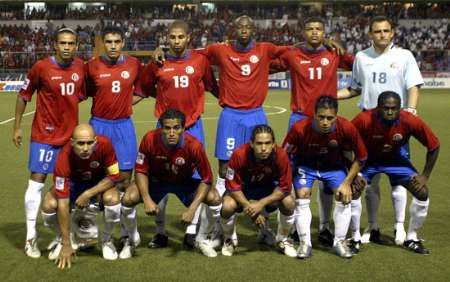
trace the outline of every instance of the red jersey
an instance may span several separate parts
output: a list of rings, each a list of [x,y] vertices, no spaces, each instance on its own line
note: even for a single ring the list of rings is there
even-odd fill
[[[254,153],[249,144],[244,144],[237,148],[233,153],[229,162],[226,177],[226,188],[231,191],[237,191],[251,187],[278,187],[283,193],[288,194],[291,192],[292,182],[292,171],[287,153],[283,149],[276,145],[271,155],[265,160],[256,160]]]
[[[58,155],[55,166],[53,186],[54,195],[58,198],[68,198],[70,195],[70,182],[80,183],[84,182],[89,183],[97,183],[106,177],[115,182],[120,180],[120,175],[118,163],[111,141],[106,137],[97,134],[97,143],[92,154],[89,159],[82,159],[73,152],[71,143],[68,143],[63,147]]]
[[[183,112],[186,116],[186,127],[189,127],[196,122],[204,111],[204,91],[217,92],[217,83],[214,77],[212,70],[206,57],[190,50],[188,50],[185,56],[181,58],[172,57],[166,54],[166,60],[160,68],[155,62],[149,63],[144,69],[141,78],[141,86],[144,96],[154,96],[156,85],[156,92],[155,115],[158,119],[161,114],[170,108],[176,108]]]
[[[226,106],[231,108],[244,110],[253,109],[262,106],[268,91],[268,80],[270,61],[276,58],[289,48],[285,46],[277,46],[271,43],[253,43],[246,49],[239,50],[236,46],[229,44],[216,44],[208,45],[206,49],[198,50],[207,56],[211,64],[219,66],[219,103],[222,107]]]
[[[366,160],[367,156],[367,152],[362,139],[354,125],[349,121],[344,118],[338,116],[334,127],[332,131],[328,133],[320,133],[315,127],[313,118],[307,118],[295,123],[289,132],[282,145],[288,153],[293,154],[294,162],[297,165],[302,165],[307,166],[313,169],[322,170],[328,170],[339,169],[344,165],[343,156],[343,151],[353,151],[357,160],[362,162]]]
[[[93,102],[91,112],[93,116],[105,119],[112,120],[127,118],[132,115],[132,104],[133,94],[142,95],[139,81],[141,69],[141,63],[135,58],[130,56],[122,55],[115,64],[111,63],[101,56],[92,59],[88,62],[86,74],[88,76],[87,85],[88,95],[93,97]]]
[[[147,133],[143,138],[140,145],[135,167],[136,172],[146,174],[155,181],[171,183],[182,184],[188,180],[193,176],[195,170],[197,170],[203,182],[207,184],[212,184],[212,171],[202,144],[193,136],[185,131],[181,137],[181,142],[177,147],[173,148],[168,147],[163,143],[161,129],[156,129]]]
[[[29,72],[23,86],[18,95],[25,101],[31,101],[32,96],[37,90],[37,96],[36,109],[32,125],[31,136],[31,141],[58,146],[64,145],[70,138],[73,130],[78,123],[78,103],[85,98],[85,79],[84,64],[82,60],[78,58],[74,58],[73,62],[68,67],[63,67],[57,63],[54,57],[49,57],[35,63]]]
[[[318,50],[309,50],[304,47],[292,48],[281,56],[278,60],[272,61],[271,67],[280,71],[289,70],[290,72],[292,88],[291,89],[291,112],[301,112],[310,117],[314,116],[314,111],[316,100],[321,96],[325,95],[337,98],[337,69],[340,68],[351,70],[352,68],[354,57],[348,53],[338,57],[337,52],[331,51],[324,47]]]
[[[369,160],[394,161],[400,156],[400,148],[404,145],[408,143],[410,136],[414,136],[423,145],[431,152],[440,146],[439,141],[429,127],[419,118],[408,112],[401,110],[399,118],[397,121],[390,123],[385,122],[378,116],[376,108],[375,109],[360,113],[351,121],[359,131],[367,148],[369,155]]]

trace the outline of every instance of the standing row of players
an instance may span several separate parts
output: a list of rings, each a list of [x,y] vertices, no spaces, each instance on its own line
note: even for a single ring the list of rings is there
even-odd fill
[[[85,98],[84,89],[93,97],[93,103],[91,123],[96,133],[105,135],[112,140],[118,158],[121,175],[118,187],[123,190],[128,186],[137,150],[135,133],[130,117],[132,104],[147,96],[156,97],[156,117],[169,108],[179,108],[186,116],[186,129],[200,140],[205,140],[200,116],[203,110],[204,90],[209,90],[219,98],[219,103],[224,109],[220,116],[216,141],[216,156],[219,160],[219,175],[216,186],[220,194],[224,192],[228,161],[232,153],[238,146],[247,142],[255,125],[267,123],[262,107],[267,91],[267,77],[271,63],[273,69],[286,68],[290,70],[293,81],[293,86],[291,126],[296,120],[312,114],[317,97],[325,93],[335,97],[337,92],[336,69],[352,59],[345,55],[339,55],[323,47],[323,22],[319,19],[306,20],[304,35],[307,44],[298,48],[283,47],[267,43],[257,43],[252,40],[254,25],[249,17],[243,16],[235,20],[236,41],[230,44],[213,44],[200,51],[188,50],[189,30],[185,22],[175,21],[169,28],[168,40],[170,48],[162,65],[151,62],[140,74],[140,65],[134,58],[120,54],[124,43],[121,31],[114,28],[106,29],[103,34],[106,54],[89,62],[86,69],[81,62],[73,57],[76,47],[76,33],[69,29],[59,30],[55,41],[56,55],[37,63],[32,69],[17,101],[14,143],[20,147],[22,136],[20,125],[26,103],[35,90],[39,91],[36,115],[33,124],[29,167],[32,172],[25,197],[27,220],[26,254],[33,257],[41,256],[36,241],[35,224],[46,174],[53,171],[53,164],[60,147],[69,140],[71,132],[78,122],[78,101]],[[387,18],[375,18],[370,24],[374,46],[368,52],[372,61],[389,53],[401,52],[406,59],[400,62],[397,56],[390,66],[392,72],[380,72],[379,77],[364,76],[367,81],[354,79],[355,84],[349,96],[363,92],[363,98],[372,94],[364,92],[372,79],[383,86],[402,94],[402,105],[408,95],[408,108],[415,109],[418,92],[412,93],[422,82],[418,79],[401,80],[397,76],[406,74],[404,69],[412,69],[410,52],[392,47],[392,25]],[[209,64],[218,65],[221,80],[219,90],[213,76]],[[167,242],[162,219],[160,228],[154,245]],[[125,239],[124,245],[135,245],[139,238],[130,238],[124,225],[122,234]],[[120,214],[120,208],[113,205],[111,214]],[[192,236],[185,236],[185,243],[192,245]],[[198,221],[198,208],[191,221]],[[418,76],[414,71],[410,71],[407,77]],[[391,85],[391,80],[403,82]],[[57,110],[63,110],[65,115],[61,114]],[[374,108],[369,105],[363,109]]]

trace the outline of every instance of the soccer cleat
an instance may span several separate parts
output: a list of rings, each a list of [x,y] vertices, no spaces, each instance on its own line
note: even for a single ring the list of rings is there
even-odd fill
[[[115,247],[111,239],[107,241],[104,241],[102,244],[102,250],[103,258],[107,260],[116,260],[118,257],[118,255]]]
[[[412,240],[406,240],[403,245],[403,246],[412,251],[416,253],[425,255],[429,255],[430,253],[428,249],[424,247],[421,240],[416,241]]]
[[[148,244],[148,247],[154,249],[159,248],[163,248],[167,247],[168,243],[168,236],[166,235],[157,233]]]
[[[47,247],[48,252],[49,250],[48,258],[49,260],[53,260],[57,259],[62,248],[61,239],[60,237],[55,237],[49,244]]]
[[[297,253],[294,247],[294,244],[292,240],[290,239],[285,239],[276,243],[280,251],[289,257],[297,257]]]
[[[183,246],[188,249],[192,249],[195,248],[196,240],[196,234],[190,234],[186,233],[184,236],[183,241]]]
[[[37,239],[36,237],[29,240],[27,240],[25,245],[24,250],[26,255],[32,258],[39,258],[41,255],[41,253],[38,247],[37,243]]]
[[[370,229],[366,228],[368,229],[365,229],[361,237],[361,241],[363,244],[367,244],[370,243]]]
[[[293,240],[295,243],[299,243],[299,237],[297,231],[296,232],[295,228],[293,232],[289,234],[289,238]]]
[[[350,250],[354,255],[359,253],[361,246],[361,241],[355,241],[352,239],[348,242],[348,246]]]
[[[379,244],[383,243],[381,239],[380,232],[380,230],[379,229],[375,229],[370,231],[370,239],[369,237],[370,242],[378,243]]]
[[[338,241],[334,244],[333,249],[336,254],[342,258],[348,258],[348,259],[352,258],[353,255],[350,249],[344,240],[340,240],[342,241]]]
[[[267,228],[263,228],[259,229],[258,238],[258,242],[269,246],[274,246],[276,243],[275,235],[270,227],[265,227]]]
[[[401,246],[402,246],[405,241],[406,237],[406,233],[404,229],[400,230],[394,230],[395,242],[396,245]]]
[[[196,246],[202,254],[208,257],[215,257],[217,256],[217,252],[215,250],[212,246],[211,242],[208,240],[203,240],[196,242]]]
[[[121,240],[123,247],[119,255],[119,258],[122,259],[127,259],[132,257],[135,253],[135,244],[127,237],[122,237]]]
[[[221,250],[222,254],[222,255],[227,256],[232,256],[235,250],[235,245],[234,247],[233,240],[229,238],[225,240]]]
[[[310,258],[312,255],[312,246],[306,244],[306,242],[302,241],[300,241],[299,246],[297,250],[297,254],[296,254],[299,259],[303,259]]]
[[[322,244],[326,246],[331,247],[333,246],[333,239],[334,237],[330,230],[327,228],[324,229],[319,232],[318,239],[318,241]]]

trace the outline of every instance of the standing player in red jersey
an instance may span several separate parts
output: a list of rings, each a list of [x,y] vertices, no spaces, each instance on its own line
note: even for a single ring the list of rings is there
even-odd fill
[[[141,99],[132,95],[141,95],[140,85],[139,81],[141,70],[141,64],[136,58],[123,54],[122,50],[125,44],[123,31],[117,27],[106,27],[102,32],[102,37],[105,50],[105,54],[96,58],[91,59],[87,65],[87,94],[93,97],[93,102],[91,110],[92,116],[90,122],[97,134],[101,134],[106,136],[112,141],[119,163],[123,183],[118,184],[119,190],[123,191],[128,185],[131,178],[132,172],[137,154],[137,149],[135,129],[131,118],[133,101]],[[129,238],[122,227],[122,243],[125,249],[134,241],[139,241],[139,237],[133,238]]]
[[[405,110],[401,110],[401,98],[399,94],[391,91],[384,91],[378,97],[378,104],[376,109],[359,113],[352,122],[359,131],[368,150],[368,158],[361,172],[363,177],[369,184],[375,175],[382,173],[386,174],[389,178],[391,186],[402,185],[414,196],[410,206],[410,220],[407,235],[403,245],[410,250],[420,254],[429,254],[429,250],[423,246],[422,241],[418,239],[417,233],[423,225],[427,215],[429,204],[428,189],[427,184],[439,154],[440,143],[432,131],[420,118]],[[408,143],[411,136],[415,137],[418,141],[428,149],[423,171],[420,175],[410,162],[408,157],[401,153],[401,148]],[[358,252],[360,244],[352,235],[351,245],[354,251]],[[359,233],[359,218],[361,214],[360,208],[358,220],[351,219],[357,223],[356,229]],[[364,187],[364,181],[358,181],[361,187]]]
[[[210,210],[211,220],[220,218],[221,204],[219,194],[215,189],[211,189],[212,177],[212,172],[202,143],[190,134],[185,131],[185,115],[177,109],[169,109],[160,116],[159,121],[161,127],[147,133],[143,138],[140,145],[136,165],[135,183],[128,188],[122,200],[123,210],[131,209],[142,200],[144,204],[144,211],[150,215],[156,215],[160,212],[158,204],[169,193],[175,194],[188,209],[181,214],[181,222],[186,225],[190,225],[201,202],[207,204]],[[131,213],[126,213],[124,222],[129,234],[136,233],[136,215]],[[197,170],[200,178],[193,177]],[[217,256],[214,251],[210,256]]]
[[[206,57],[188,48],[190,40],[189,26],[184,21],[176,20],[168,27],[168,39],[169,49],[165,56],[166,59],[162,65],[152,62],[147,65],[142,72],[141,81],[141,88],[145,96],[152,96],[156,99],[155,108],[155,115],[158,119],[164,111],[170,108],[174,108],[183,112],[186,116],[186,130],[205,145],[205,139],[203,126],[201,115],[204,110],[204,94],[205,90],[212,92],[214,96],[218,97],[218,92],[217,83],[214,77],[212,70]],[[157,236],[151,241],[149,247],[154,248],[163,247],[167,241],[164,219],[167,202],[167,197],[160,202],[160,212],[156,218],[157,232]],[[197,225],[200,211],[200,207],[191,225],[187,227],[185,236],[183,242],[186,247],[191,248],[195,247],[195,242],[197,230]]]
[[[283,146],[291,156],[295,168],[294,187],[297,198],[296,203],[296,226],[299,237],[300,245],[298,249],[298,257],[302,259],[309,258],[312,254],[310,227],[312,217],[310,207],[311,189],[315,180],[321,180],[324,184],[324,189],[330,190],[335,196],[336,202],[333,216],[335,228],[333,247],[334,251],[342,258],[351,258],[352,254],[346,244],[345,239],[351,219],[351,209],[349,204],[352,198],[351,184],[365,161],[367,154],[364,144],[356,128],[347,120],[337,115],[338,107],[337,100],[328,96],[321,96],[316,102],[314,118],[307,118],[295,123],[289,132],[284,142]],[[344,153],[348,151],[352,151],[356,157],[348,170],[345,164]]]
[[[32,125],[30,152],[28,167],[31,173],[25,197],[25,207],[27,231],[25,249],[26,255],[33,258],[38,258],[41,254],[37,244],[36,221],[47,173],[53,173],[55,160],[60,149],[70,138],[73,130],[78,123],[78,104],[85,95],[85,78],[83,61],[75,56],[77,48],[77,35],[75,31],[69,28],[64,28],[56,31],[54,43],[55,55],[36,62],[28,74],[24,84],[17,97],[13,138],[14,145],[18,148],[22,145],[23,133],[21,127],[22,117],[27,104],[36,90],[37,94],[36,110]]]
[[[59,241],[49,253],[49,259],[58,261],[58,267],[63,268],[67,265],[70,269],[71,263],[71,257],[74,253],[70,236],[70,211],[82,213],[92,204],[97,205],[100,201],[104,207],[104,226],[102,252],[105,259],[112,260],[117,259],[117,253],[111,239],[111,235],[114,225],[120,221],[120,196],[114,185],[120,180],[120,176],[118,164],[111,141],[106,137],[95,134],[93,128],[87,124],[80,124],[74,129],[71,140],[61,150],[56,161],[52,191],[46,194],[42,209],[45,224],[55,231]]]

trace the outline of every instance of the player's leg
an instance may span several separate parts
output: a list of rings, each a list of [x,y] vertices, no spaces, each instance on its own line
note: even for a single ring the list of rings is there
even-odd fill
[[[297,257],[297,251],[295,250],[293,240],[289,239],[288,236],[294,224],[295,217],[294,213],[295,209],[295,200],[292,195],[288,195],[279,202],[278,207],[278,223],[276,239],[278,248],[286,255],[290,257]]]
[[[352,184],[352,190],[351,213],[351,220],[350,222],[351,238],[348,245],[350,249],[353,254],[358,254],[360,250],[361,246],[360,220],[362,212],[362,208],[361,197],[362,191],[367,188],[367,182],[370,182],[370,178],[368,178],[366,166],[361,172],[360,176],[364,183],[363,182],[356,184],[354,181]]]
[[[319,190],[317,194],[317,201],[319,209],[319,233],[318,238],[319,242],[320,242],[326,246],[332,247],[333,243],[333,235],[330,229],[330,223],[332,215],[333,201],[334,196],[332,191],[331,191],[325,187],[322,181],[319,181],[318,184]]]
[[[140,194],[137,187],[135,183],[133,183],[127,187],[126,191],[121,200],[121,221],[126,230],[128,236],[123,243],[123,248],[119,254],[119,258],[123,259],[127,259],[133,256],[136,248],[140,243],[140,236],[137,227],[137,213],[135,207],[141,200]]]
[[[218,192],[214,187],[208,193],[204,201],[204,205],[203,209],[205,210],[204,215],[206,216],[202,220],[197,236],[196,242],[196,246],[205,256],[212,257],[216,257],[217,255],[216,250],[215,252],[214,247],[208,237],[211,233],[216,221],[220,220],[220,212],[222,207],[221,198]]]
[[[363,235],[361,239],[362,243],[376,242],[380,242],[380,232],[377,218],[380,199],[380,184],[381,175],[379,174],[373,177],[370,185],[367,187],[365,195],[366,207],[368,218],[368,226],[365,230]]]
[[[61,237],[56,211],[57,213],[57,199],[53,196],[52,192],[47,192],[42,203],[41,214],[43,219],[44,225],[50,228],[54,233],[55,237],[48,246],[47,249],[49,252],[48,259],[52,260],[56,259],[59,254],[61,248],[58,246],[61,241]]]
[[[221,220],[224,238],[224,242],[221,251],[223,256],[232,256],[234,252],[236,247],[233,242],[232,235],[235,230],[236,220],[236,213],[239,208],[238,203],[229,195],[225,194],[222,201]]]
[[[391,195],[394,211],[395,222],[394,226],[395,242],[396,245],[403,245],[406,237],[406,234],[404,226],[405,217],[407,202],[407,192],[406,188],[401,185],[393,185]]]
[[[103,258],[110,260],[114,260],[118,258],[118,255],[112,239],[112,233],[114,226],[120,222],[120,214],[121,208],[120,197],[119,193],[115,187],[110,189],[103,193],[102,197],[102,201],[104,206],[104,226],[102,242],[102,248]]]

